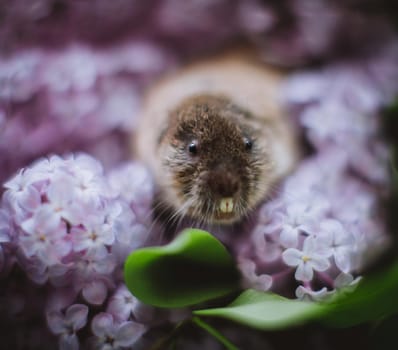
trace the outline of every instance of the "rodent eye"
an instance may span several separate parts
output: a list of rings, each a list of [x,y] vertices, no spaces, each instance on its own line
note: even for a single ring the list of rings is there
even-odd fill
[[[250,139],[246,138],[244,139],[245,149],[247,150],[251,150],[253,146],[253,143]]]
[[[197,143],[194,141],[193,141],[189,144],[188,149],[189,153],[193,154],[191,155],[196,155],[198,151]]]

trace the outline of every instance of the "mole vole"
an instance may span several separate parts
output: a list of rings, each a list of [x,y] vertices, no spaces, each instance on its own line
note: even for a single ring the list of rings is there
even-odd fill
[[[137,156],[148,165],[153,174],[159,190],[159,201],[165,208],[169,208],[175,217],[187,216],[199,222],[228,224],[241,220],[269,194],[272,185],[291,170],[297,159],[296,136],[279,103],[278,96],[284,74],[245,55],[231,53],[192,64],[165,78],[151,88],[145,100],[139,125],[134,140],[134,150]]]

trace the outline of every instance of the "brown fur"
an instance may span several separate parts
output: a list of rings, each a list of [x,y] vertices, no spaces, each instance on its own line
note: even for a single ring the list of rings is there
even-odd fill
[[[294,135],[286,122],[274,95],[279,85],[278,75],[241,60],[227,59],[227,61],[217,60],[191,67],[155,87],[149,95],[137,139],[136,148],[139,157],[151,167],[160,190],[160,201],[167,207],[172,208],[176,216],[189,216],[197,220],[212,223],[231,223],[239,220],[257,205],[268,193],[271,185],[290,170],[295,160]],[[229,197],[234,199],[234,213],[222,213],[219,209],[220,199]],[[193,154],[188,150],[191,143],[197,145],[197,153]],[[246,146],[247,141],[253,142],[251,148]],[[247,98],[241,98],[246,92]]]

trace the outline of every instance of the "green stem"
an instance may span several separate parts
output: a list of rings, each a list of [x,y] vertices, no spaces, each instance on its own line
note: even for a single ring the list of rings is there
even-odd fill
[[[192,320],[197,326],[203,329],[215,338],[229,350],[240,350],[234,345],[220,333],[215,329],[208,324],[204,322],[204,321],[197,317],[194,317]]]
[[[175,327],[166,337],[162,338],[153,345],[151,346],[150,350],[163,350],[170,346],[173,346],[173,342],[178,334],[179,334],[182,328],[185,327],[188,322],[188,319],[177,324]]]

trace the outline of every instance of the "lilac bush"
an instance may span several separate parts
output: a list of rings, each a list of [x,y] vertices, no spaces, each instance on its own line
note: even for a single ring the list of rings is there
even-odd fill
[[[2,267],[5,266],[3,250],[14,254],[6,257],[23,270],[32,281],[39,285],[45,285],[54,300],[47,305],[47,318],[50,329],[54,334],[59,336],[61,349],[78,348],[77,332],[87,324],[88,305],[102,305],[122,281],[122,269],[124,261],[129,253],[149,240],[150,216],[150,206],[153,190],[149,175],[141,165],[132,163],[113,170],[107,177],[100,163],[87,154],[76,154],[63,157],[55,156],[39,160],[29,167],[22,169],[12,178],[4,184],[5,190],[2,200],[1,226]],[[114,323],[115,336],[120,337],[131,326],[119,328],[119,323]],[[133,295],[127,296],[125,291],[124,297],[134,303]],[[124,190],[123,185],[127,178],[131,183]],[[72,304],[77,300],[83,301],[87,304]],[[123,322],[128,322],[129,315],[125,315]],[[111,301],[110,306],[115,305],[115,301]],[[136,181],[132,180],[136,174]]]
[[[85,150],[97,155],[110,167],[128,159],[128,134],[134,128],[136,121],[134,117],[138,111],[143,87],[167,67],[174,66],[174,58],[163,49],[144,40],[132,43],[115,45],[110,49],[94,49],[86,45],[70,45],[59,51],[32,49],[20,50],[0,61],[0,150],[4,156],[0,160],[1,169],[0,178],[4,180],[20,167],[43,155],[56,152],[60,153],[76,150],[80,151]],[[101,142],[115,150],[111,158],[98,147]]]
[[[64,158],[55,156],[39,161],[29,168],[21,170],[16,176],[4,184],[6,190],[3,196],[3,206],[13,219],[12,226],[16,230],[11,230],[10,235],[20,254],[19,263],[32,279],[38,283],[43,283],[50,280],[53,285],[64,285],[70,278],[77,292],[81,291],[88,302],[95,304],[101,304],[106,296],[108,288],[112,287],[114,268],[124,259],[114,252],[122,252],[124,248],[119,246],[128,245],[131,249],[141,244],[145,238],[145,232],[140,226],[143,220],[129,208],[129,202],[121,200],[119,195],[106,180],[100,163],[86,155],[81,154]]]
[[[257,223],[251,231],[250,238],[240,249],[238,254],[241,268],[247,284],[261,290],[282,290],[290,296],[292,278],[296,283],[296,297],[317,300],[327,297],[334,290],[356,282],[360,272],[388,243],[382,204],[389,184],[388,160],[389,150],[381,135],[380,111],[398,91],[397,74],[398,47],[396,41],[383,48],[382,53],[362,62],[356,62],[355,66],[350,62],[338,63],[323,70],[297,73],[288,80],[284,92],[285,100],[314,150],[282,184],[277,195],[260,208]]]
[[[398,39],[390,16],[394,7],[393,1],[336,1],[298,0],[270,1],[250,0],[130,1],[4,0],[0,5],[2,24],[0,28],[0,177],[2,198],[0,208],[0,325],[24,341],[19,347],[37,349],[57,343],[60,349],[97,348],[103,349],[144,348],[158,335],[156,326],[171,323],[175,324],[187,317],[187,310],[160,311],[139,302],[127,289],[123,282],[122,268],[126,257],[134,249],[161,241],[160,232],[152,217],[153,184],[150,174],[139,164],[131,161],[129,144],[137,122],[144,91],[156,78],[193,58],[211,53],[241,39],[252,42],[263,60],[278,66],[296,67],[289,75],[281,96],[292,119],[311,149],[288,178],[279,185],[274,196],[258,208],[253,221],[243,224],[241,235],[232,236],[227,228],[220,236],[230,247],[243,275],[243,287],[275,292],[302,300],[324,300],[343,288],[353,288],[361,278],[363,268],[389,244],[382,203],[386,196],[389,184],[388,161],[391,153],[381,134],[381,110],[391,102],[398,92]],[[180,345],[187,349],[220,346],[203,336],[198,339],[182,339]],[[231,331],[232,338],[248,347],[261,348],[265,340],[247,340],[244,335]],[[16,348],[15,342],[6,343],[7,348]]]

